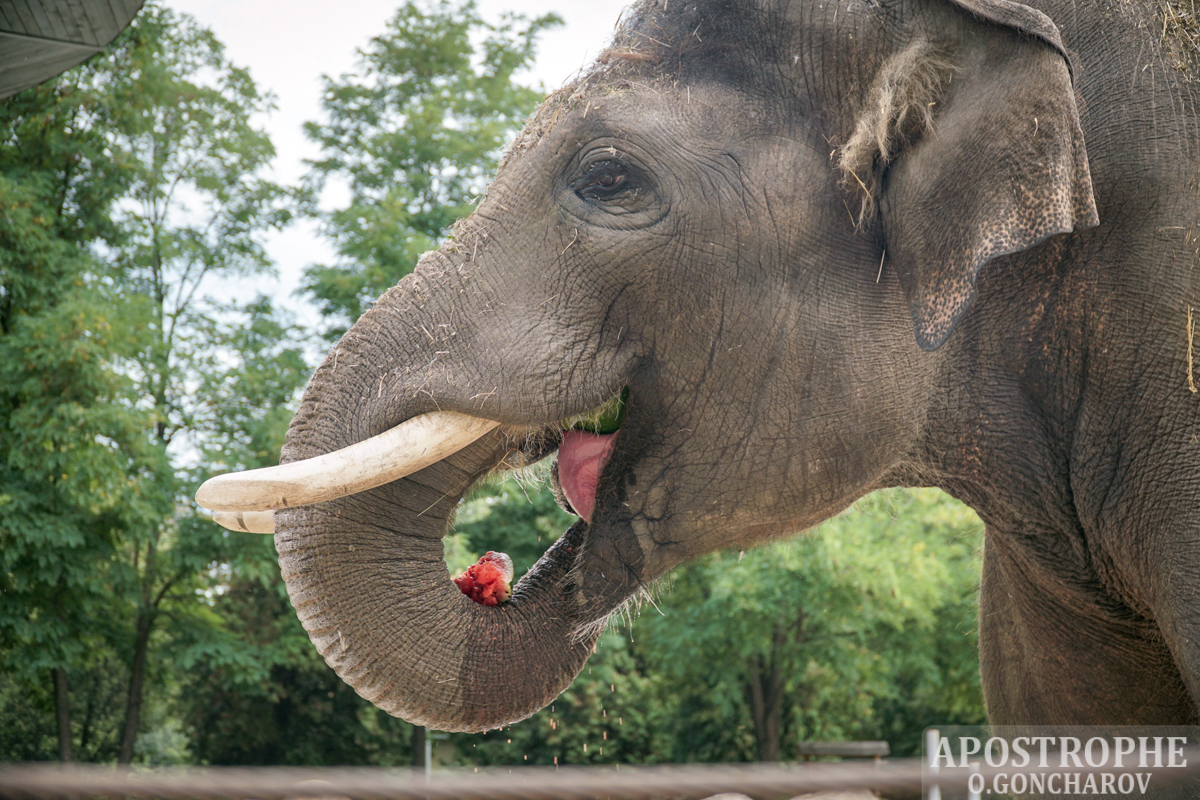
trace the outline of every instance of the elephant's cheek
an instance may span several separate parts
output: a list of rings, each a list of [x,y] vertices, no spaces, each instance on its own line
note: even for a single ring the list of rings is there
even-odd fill
[[[644,557],[648,562],[653,559],[657,545],[656,532],[661,539],[661,521],[668,516],[670,508],[670,498],[669,489],[661,479],[642,491],[634,487],[630,487],[625,505],[631,515],[630,526]]]

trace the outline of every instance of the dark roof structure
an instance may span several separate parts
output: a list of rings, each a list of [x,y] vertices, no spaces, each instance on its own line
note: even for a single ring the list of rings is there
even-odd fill
[[[0,0],[0,99],[48,79],[82,62],[105,47],[128,25],[142,4],[143,0]]]

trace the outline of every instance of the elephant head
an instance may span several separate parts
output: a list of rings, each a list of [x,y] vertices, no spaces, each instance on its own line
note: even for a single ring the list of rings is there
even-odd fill
[[[313,376],[288,435],[283,461],[302,462],[430,418],[483,421],[426,467],[408,465],[356,483],[355,494],[263,495],[258,484],[233,509],[309,504],[276,512],[276,544],[292,602],[323,656],[359,693],[390,713],[437,729],[479,731],[524,718],[552,700],[580,670],[607,617],[675,565],[720,547],[745,547],[813,526],[875,488],[902,483],[919,467],[953,330],[964,327],[981,266],[1004,255],[1033,253],[1045,238],[1096,223],[1068,56],[1047,16],[1006,0],[802,0],[638,2],[592,70],[545,101],[509,152],[479,209],[350,329]],[[475,605],[452,586],[441,542],[461,496],[484,475],[557,453],[556,484],[582,517],[498,607]],[[627,400],[621,428],[608,436],[566,432],[565,420],[596,411],[624,392]],[[383,463],[410,458],[384,444]]]

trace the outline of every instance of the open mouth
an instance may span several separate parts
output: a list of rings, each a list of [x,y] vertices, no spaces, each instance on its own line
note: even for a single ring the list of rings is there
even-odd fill
[[[626,387],[610,401],[597,410],[565,422],[556,464],[552,471],[552,481],[556,482],[568,506],[567,510],[578,515],[586,522],[591,522],[596,502],[596,493],[601,474],[611,458],[625,413],[630,391]]]

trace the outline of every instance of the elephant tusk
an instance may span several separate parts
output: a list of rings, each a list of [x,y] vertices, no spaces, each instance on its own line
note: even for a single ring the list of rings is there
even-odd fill
[[[248,511],[244,512],[216,511],[212,517],[214,522],[232,531],[267,534],[273,534],[275,530],[274,511]]]
[[[196,493],[196,502],[204,508],[231,512],[264,511],[309,505],[358,493],[400,479],[435,463],[462,449],[498,426],[499,422],[447,411],[436,411],[414,417],[379,435],[325,455],[272,467],[215,476],[204,483]]]

